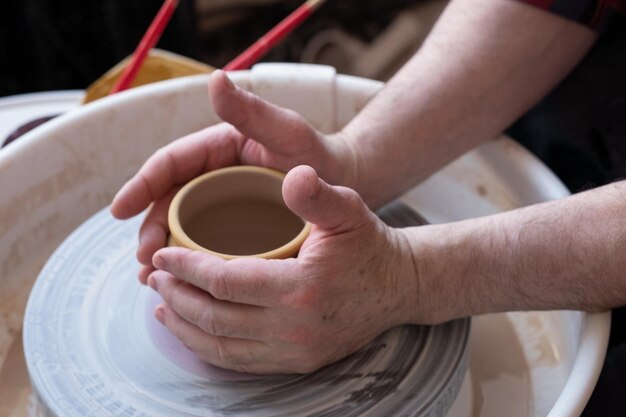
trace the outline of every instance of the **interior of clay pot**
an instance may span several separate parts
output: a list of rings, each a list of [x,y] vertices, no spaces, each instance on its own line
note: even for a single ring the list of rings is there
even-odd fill
[[[17,403],[24,402],[30,390],[22,356],[21,333],[23,314],[29,292],[44,262],[63,239],[86,219],[110,203],[112,197],[119,188],[156,149],[179,137],[218,122],[206,96],[206,75],[163,82],[134,90],[93,103],[54,120],[30,133],[0,153],[0,263],[2,270],[0,277],[0,417],[8,416]],[[511,140],[502,139],[483,146],[458,160],[409,193],[404,199],[431,222],[447,221],[487,214],[566,195],[566,189],[542,164]],[[265,64],[248,71],[231,74],[236,83],[280,105],[295,109],[320,130],[330,132],[347,123],[381,87],[380,83],[351,77],[339,76],[329,67],[276,64]],[[550,346],[544,347],[540,339],[531,350],[559,349],[560,361],[550,369],[549,385],[533,387],[541,405],[531,415],[570,416],[578,415],[590,394],[600,369],[608,336],[608,315],[590,315],[577,312],[553,312],[538,325],[553,335]],[[459,195],[454,204],[443,198],[445,194]],[[546,366],[538,366],[531,372],[548,372]],[[529,351],[527,357],[537,353]]]
[[[204,250],[228,259],[238,256],[248,256],[285,258],[296,254],[309,229],[306,222],[290,211],[283,199],[282,188],[284,174],[263,168],[250,166],[238,166],[225,168],[207,173],[191,181],[178,191],[170,206],[168,214],[168,222],[170,229],[169,245],[186,247],[197,250]]]

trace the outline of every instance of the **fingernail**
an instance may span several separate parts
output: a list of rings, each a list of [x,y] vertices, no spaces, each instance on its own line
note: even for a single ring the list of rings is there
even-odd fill
[[[156,254],[153,258],[153,265],[158,269],[162,270],[166,270],[167,268],[167,263],[164,258],[160,255]]]
[[[148,286],[153,289],[153,290],[158,292],[158,284],[157,280],[154,275],[155,274],[150,274],[148,277],[147,282]]]
[[[225,74],[225,82],[227,87],[231,90],[235,90],[236,88],[235,84],[232,81],[228,76],[228,75]]]
[[[155,317],[160,323],[165,324],[165,311],[163,306],[161,305],[160,305],[156,307],[154,313]]]

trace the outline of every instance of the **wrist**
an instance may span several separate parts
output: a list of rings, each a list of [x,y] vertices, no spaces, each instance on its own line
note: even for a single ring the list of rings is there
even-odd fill
[[[396,255],[391,260],[395,272],[390,275],[395,277],[399,307],[398,311],[397,324],[437,324],[451,319],[453,314],[450,310],[449,302],[444,295],[449,292],[441,286],[449,284],[438,278],[436,263],[438,262],[436,252],[426,239],[429,226],[391,229],[395,236],[396,244]]]
[[[438,281],[433,273],[436,254],[424,241],[424,234],[430,226],[415,227],[396,229],[402,244],[400,252],[401,280],[403,284],[400,290],[404,298],[402,323],[407,324],[434,324],[445,321],[445,310],[440,299],[443,291],[435,285]]]
[[[477,298],[476,287],[469,271],[468,265],[472,265],[472,252],[468,246],[468,242],[460,235],[455,234],[455,228],[445,224],[397,229],[405,243],[402,257],[403,269],[407,275],[403,278],[403,282],[409,282],[407,296],[411,298],[406,303],[404,322],[408,324],[439,324],[453,319],[481,313],[484,307],[483,302]]]

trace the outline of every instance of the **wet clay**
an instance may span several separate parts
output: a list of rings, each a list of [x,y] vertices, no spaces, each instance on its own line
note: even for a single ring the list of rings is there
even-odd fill
[[[22,334],[20,331],[16,336],[13,343],[9,349],[7,356],[3,364],[0,365],[0,417],[27,417],[27,406],[31,389],[26,367],[23,351],[22,340]]]
[[[475,346],[481,346],[481,349],[470,349],[470,370],[473,380],[474,394],[472,416],[480,416],[485,415],[484,410],[490,410],[488,415],[514,417],[527,417],[532,415],[533,408],[531,383],[528,368],[522,346],[512,324],[506,314],[494,314],[476,317],[472,322],[471,344]]]
[[[198,244],[214,252],[243,256],[258,254],[275,249],[291,241],[302,229],[304,224],[302,220],[290,211],[286,206],[268,201],[248,199],[237,199],[204,208],[183,226],[185,233]]]

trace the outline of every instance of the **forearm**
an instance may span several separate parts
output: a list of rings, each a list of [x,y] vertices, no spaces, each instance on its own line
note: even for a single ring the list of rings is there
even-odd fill
[[[412,315],[417,321],[426,314],[437,322],[463,316],[514,310],[579,309],[591,311],[606,310],[626,303],[626,180],[564,199],[532,206],[496,215],[454,223],[406,229],[401,232],[407,237],[417,269],[413,278],[420,281]]]
[[[453,0],[420,50],[388,84],[378,96],[341,132],[353,145],[357,161],[351,184],[364,198],[370,206],[376,207],[401,193],[466,151],[487,140],[494,138],[564,77],[584,55],[595,39],[594,33],[587,28],[521,3],[510,0]]]

